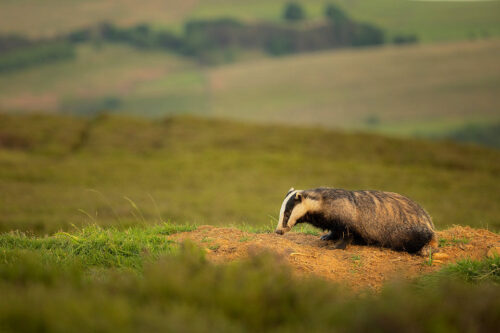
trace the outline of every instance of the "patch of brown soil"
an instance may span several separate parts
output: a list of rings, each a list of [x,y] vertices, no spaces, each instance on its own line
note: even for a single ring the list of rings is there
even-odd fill
[[[477,260],[485,257],[489,249],[500,245],[500,235],[485,230],[457,226],[450,229],[438,232],[438,236],[443,246],[439,248],[439,260],[435,260],[433,264],[429,266],[429,258],[379,247],[351,245],[344,250],[334,250],[332,242],[323,241],[317,236],[291,232],[283,236],[272,234],[254,234],[230,228],[219,228],[211,226],[200,226],[196,231],[181,233],[170,236],[171,240],[180,241],[188,239],[207,249],[209,260],[218,263],[222,263],[246,257],[251,253],[262,251],[268,251],[283,256],[298,274],[313,274],[337,282],[346,284],[356,289],[369,288],[378,289],[386,280],[398,278],[408,278],[438,270],[442,264],[468,258]]]

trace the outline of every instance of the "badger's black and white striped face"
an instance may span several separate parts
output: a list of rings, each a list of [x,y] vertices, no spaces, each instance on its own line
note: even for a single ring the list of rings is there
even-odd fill
[[[304,191],[291,188],[288,192],[283,202],[280,210],[279,221],[275,232],[278,234],[283,234],[288,231],[296,224],[298,219],[302,218],[306,213],[310,211],[317,210],[318,206],[318,201],[314,200],[306,199]]]
[[[318,212],[321,208],[321,204],[318,197],[311,194],[306,191],[291,188],[288,192],[283,202],[280,210],[279,221],[275,232],[281,235],[289,231],[296,224],[298,220],[304,217],[308,213]]]
[[[291,227],[287,225],[293,209],[296,203],[295,195],[299,192],[293,188],[291,188],[286,195],[281,207],[280,211],[278,224],[276,229],[276,233],[281,234],[285,232],[290,230]]]

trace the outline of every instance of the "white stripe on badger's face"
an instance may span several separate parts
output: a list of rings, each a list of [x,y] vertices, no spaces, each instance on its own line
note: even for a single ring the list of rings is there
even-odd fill
[[[279,221],[277,226],[277,230],[281,230],[284,228],[283,224],[285,208],[288,201],[288,200],[298,192],[299,192],[298,190],[294,190],[292,189],[286,197],[283,202],[280,210]]]
[[[283,202],[281,207],[279,221],[275,232],[281,235],[291,230],[294,225],[309,212],[314,213],[321,211],[321,202],[319,198],[305,197],[304,192],[306,191],[292,189],[287,195]],[[289,200],[293,200],[293,206],[290,212],[286,211]],[[285,223],[285,214],[288,219]]]

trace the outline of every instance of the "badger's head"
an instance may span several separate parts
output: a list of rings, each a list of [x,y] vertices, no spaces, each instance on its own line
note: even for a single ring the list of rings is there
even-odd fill
[[[318,209],[318,201],[312,198],[309,198],[303,190],[296,190],[292,187],[288,192],[283,202],[280,210],[279,221],[275,233],[282,235],[287,232],[296,224],[298,219],[302,218],[306,213],[314,211]]]

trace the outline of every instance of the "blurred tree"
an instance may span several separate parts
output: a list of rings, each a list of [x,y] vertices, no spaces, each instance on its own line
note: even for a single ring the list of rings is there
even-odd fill
[[[304,19],[306,15],[305,16],[305,11],[299,3],[291,2],[287,4],[286,4],[284,12],[284,19],[288,21],[298,21]]]
[[[329,4],[325,7],[325,11],[324,13],[327,18],[332,21],[337,23],[338,22],[343,22],[348,20],[348,16],[345,13],[345,12],[335,5],[333,4]]]
[[[0,55],[0,73],[3,72],[15,70],[63,60],[72,59],[75,57],[75,50],[72,44],[62,41],[51,41],[47,42],[39,42],[27,47],[17,49],[7,52],[2,52]]]

